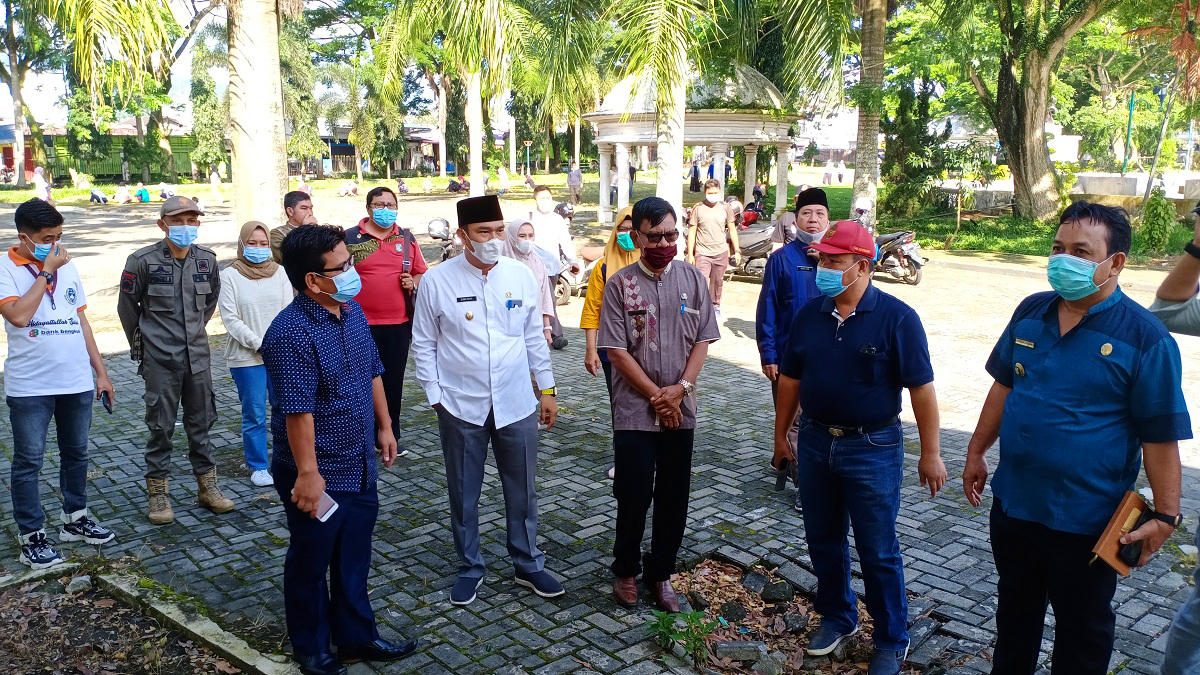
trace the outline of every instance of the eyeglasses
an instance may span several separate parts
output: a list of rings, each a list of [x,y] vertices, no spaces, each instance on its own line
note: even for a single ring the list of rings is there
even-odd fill
[[[644,237],[650,244],[659,244],[665,238],[668,243],[674,243],[677,241],[679,234],[678,230],[672,230],[665,233],[648,233],[639,231],[640,236]]]
[[[372,203],[369,208],[376,209],[385,209],[383,208],[394,210],[398,208],[397,204],[393,203]]]
[[[326,272],[331,272],[342,273],[347,272],[355,266],[353,257],[349,257],[342,266],[333,268],[325,268],[320,271],[320,276],[326,276],[326,278],[331,278],[324,274]]]

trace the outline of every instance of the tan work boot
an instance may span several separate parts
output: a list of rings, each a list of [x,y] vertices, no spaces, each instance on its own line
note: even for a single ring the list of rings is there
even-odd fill
[[[151,524],[158,525],[168,524],[174,522],[174,515],[168,492],[168,478],[146,478],[146,482],[149,499],[149,508],[148,519]]]
[[[196,476],[198,485],[198,502],[201,507],[207,509],[216,514],[228,513],[236,508],[233,501],[223,495],[218,486],[216,470],[212,469],[208,473]]]

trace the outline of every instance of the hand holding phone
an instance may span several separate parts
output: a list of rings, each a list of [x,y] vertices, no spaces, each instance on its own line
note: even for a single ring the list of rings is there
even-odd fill
[[[101,402],[104,407],[109,414],[113,414],[113,407],[111,399],[107,391],[103,391],[101,394]]]

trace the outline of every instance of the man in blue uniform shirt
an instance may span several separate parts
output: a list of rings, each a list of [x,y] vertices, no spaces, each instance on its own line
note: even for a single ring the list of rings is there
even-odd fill
[[[828,206],[826,193],[817,187],[802,191],[796,196],[796,210],[784,215],[791,222],[783,237],[788,243],[772,253],[768,259],[756,314],[756,338],[759,349],[763,373],[771,383],[773,400],[777,395],[780,356],[786,352],[787,337],[794,318],[801,307],[811,299],[820,295],[815,282],[817,255],[810,247],[814,242],[819,241],[828,227]],[[779,461],[782,457],[775,457],[773,464],[794,476],[794,467],[782,469]],[[796,442],[796,431],[794,427],[789,436],[789,445],[794,446]],[[796,509],[800,510],[800,500],[797,494]]]
[[[1190,421],[1181,389],[1181,363],[1178,347],[1161,322],[1119,290],[1119,280],[1131,243],[1131,226],[1123,210],[1080,201],[1064,210],[1052,247],[1047,276],[1054,291],[1028,296],[1018,307],[986,364],[994,380],[969,445],[962,486],[971,504],[979,506],[988,474],[985,454],[999,437],[1001,444],[991,507],[991,542],[998,575],[997,641],[993,659],[993,673],[1033,673],[1037,668],[1047,602],[1054,607],[1056,635],[1051,673],[1106,674],[1114,643],[1116,571],[1101,562],[1093,563],[1091,550],[1127,490],[1134,488],[1143,455],[1155,502],[1156,518],[1121,538],[1122,543],[1143,540],[1143,565],[1179,524],[1181,468],[1177,441],[1191,438]]]
[[[796,462],[806,537],[818,584],[815,608],[822,622],[810,640],[808,654],[818,656],[829,654],[858,629],[858,609],[850,578],[849,525],[853,525],[866,593],[866,606],[874,622],[874,652],[868,675],[899,675],[908,648],[907,603],[902,563],[896,529],[904,460],[903,435],[899,418],[902,389],[908,389],[920,436],[921,456],[918,467],[921,484],[929,487],[932,498],[945,482],[947,473],[940,457],[938,409],[926,336],[917,312],[899,300],[875,289],[870,280],[875,250],[872,236],[855,221],[838,221],[814,247],[821,255],[815,281],[824,296],[807,302],[796,315],[780,367],[775,426],[776,453]],[[791,445],[787,437],[798,409],[802,409],[797,445]]]

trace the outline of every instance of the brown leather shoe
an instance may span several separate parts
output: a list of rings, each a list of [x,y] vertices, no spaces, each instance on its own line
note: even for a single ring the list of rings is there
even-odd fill
[[[637,584],[636,577],[619,577],[614,580],[613,589],[614,596],[618,604],[624,607],[631,608],[637,604],[638,600]]]
[[[656,605],[660,610],[675,613],[680,611],[679,602],[674,589],[669,580],[652,584],[652,590]]]

